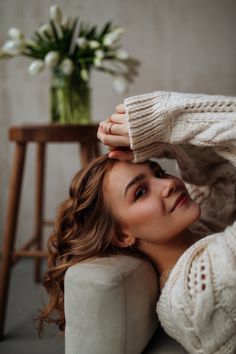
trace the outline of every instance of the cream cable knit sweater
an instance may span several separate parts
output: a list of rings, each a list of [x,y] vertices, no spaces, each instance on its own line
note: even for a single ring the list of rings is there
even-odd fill
[[[199,240],[183,253],[170,273],[157,304],[157,312],[162,326],[168,334],[181,343],[190,354],[236,354],[236,348],[236,169],[236,98],[232,97],[177,93],[161,91],[132,97],[125,100],[129,125],[131,144],[135,157],[133,162],[139,162],[154,156],[161,157],[176,158],[182,176],[192,197],[200,204],[202,209],[201,220],[192,227],[194,231],[199,233]]]

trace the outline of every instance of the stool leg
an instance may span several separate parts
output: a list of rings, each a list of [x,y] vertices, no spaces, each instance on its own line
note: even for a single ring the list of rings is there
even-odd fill
[[[98,157],[99,155],[99,149],[97,141],[96,142],[92,141],[87,141],[89,142],[81,142],[80,146],[81,156],[81,163],[82,167],[85,167],[94,157]]]
[[[100,155],[100,151],[98,143],[98,141],[97,141],[95,142],[94,143],[94,147],[93,145],[94,151],[94,157],[98,157]]]
[[[4,337],[3,336],[5,319],[6,315],[8,297],[8,293],[10,281],[12,261],[11,254],[14,248],[15,237],[17,225],[21,191],[23,177],[26,147],[26,143],[16,143],[15,154],[9,189],[8,201],[6,218],[3,239],[3,247],[1,272],[0,289],[0,338]]]
[[[81,158],[81,166],[84,167],[91,161],[93,155],[93,151],[92,142],[81,142],[80,146]]]
[[[42,250],[42,246],[43,212],[44,193],[45,159],[45,143],[38,143],[37,146],[36,172],[36,195],[35,218],[35,232],[36,246],[36,250]],[[41,281],[41,271],[42,259],[38,256],[35,261],[35,270],[34,274],[35,278],[35,282],[38,283]]]

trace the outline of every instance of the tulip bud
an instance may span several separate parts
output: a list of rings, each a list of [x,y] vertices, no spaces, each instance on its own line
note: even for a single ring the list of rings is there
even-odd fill
[[[117,28],[113,30],[115,31],[111,32],[118,37],[120,37],[125,31],[125,29],[123,28]]]
[[[127,81],[122,77],[119,77],[115,78],[115,79],[113,83],[115,90],[120,94],[122,94],[126,92],[128,88]]]
[[[10,39],[15,40],[20,40],[24,38],[24,34],[17,28],[11,27],[13,28],[10,28],[8,32],[8,37],[9,35]]]
[[[113,44],[119,40],[121,36],[125,31],[125,30],[121,28],[118,28],[116,29],[104,36],[103,43],[104,45],[109,46]]]
[[[19,40],[8,40],[10,41],[6,41],[2,48],[3,53],[10,55],[16,56],[17,55],[22,54],[25,48],[24,42]]]
[[[50,25],[45,24],[41,26],[38,31],[41,36],[44,37],[45,37],[45,34],[51,37],[53,37],[53,33],[52,29]]]
[[[88,71],[86,69],[82,69],[80,72],[81,78],[85,81],[87,82],[89,78],[88,75]]]
[[[37,60],[33,61],[30,65],[28,69],[28,71],[31,75],[35,75],[39,73],[43,70],[44,66],[44,62],[41,60]]]
[[[99,58],[95,57],[93,61],[95,66],[97,67],[101,67],[102,65],[102,60]]]
[[[114,41],[114,37],[112,33],[108,33],[108,34],[104,36],[103,40],[103,44],[106,46],[110,46],[112,45]]]
[[[69,76],[71,75],[74,69],[74,66],[72,60],[68,58],[67,58],[62,61],[60,66],[61,70],[64,75]]]
[[[50,52],[46,55],[44,60],[46,65],[49,67],[53,67],[57,65],[59,61],[59,56],[58,52],[52,51]]]
[[[80,37],[76,39],[76,43],[79,48],[83,49],[87,46],[87,42],[86,38],[82,37]]]
[[[62,18],[62,13],[61,9],[59,5],[52,5],[49,10],[49,12],[51,20],[52,20],[56,23],[61,24]]]
[[[118,50],[116,53],[116,58],[121,60],[125,60],[128,59],[129,56],[127,52],[123,50]]]
[[[70,22],[68,17],[64,16],[61,22],[62,27],[65,29],[69,28],[69,26]]]
[[[103,59],[105,55],[104,52],[105,51],[100,50],[96,50],[95,52],[95,56],[100,59]]]
[[[89,47],[92,49],[98,49],[96,48],[100,47],[100,43],[99,42],[95,40],[91,40],[90,42],[89,40]]]

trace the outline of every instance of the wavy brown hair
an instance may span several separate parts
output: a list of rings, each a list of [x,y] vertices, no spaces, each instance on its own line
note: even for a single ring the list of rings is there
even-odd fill
[[[126,254],[144,257],[139,251],[129,248],[121,248],[116,245],[115,238],[119,237],[121,231],[118,223],[105,202],[103,195],[103,181],[106,174],[114,165],[119,160],[111,159],[106,155],[93,160],[85,169],[80,170],[75,176],[72,181],[69,192],[69,198],[64,201],[60,206],[58,210],[54,226],[54,230],[48,241],[49,258],[48,259],[48,269],[43,278],[43,284],[47,291],[48,295],[48,303],[44,306],[39,315],[36,319],[39,335],[42,335],[45,323],[53,323],[57,325],[60,331],[64,332],[65,326],[64,299],[64,282],[65,274],[68,268],[77,263],[97,256],[101,257],[116,254]]]

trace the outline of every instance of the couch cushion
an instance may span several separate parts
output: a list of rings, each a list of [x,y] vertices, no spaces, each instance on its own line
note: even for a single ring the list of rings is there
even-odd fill
[[[158,325],[157,315],[155,310],[158,293],[158,284],[155,271],[151,264],[145,260],[130,256],[120,255],[109,257],[97,258],[77,264],[69,268],[65,277],[65,307],[66,325],[65,336],[66,354],[140,354],[144,349],[150,340]]]

